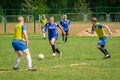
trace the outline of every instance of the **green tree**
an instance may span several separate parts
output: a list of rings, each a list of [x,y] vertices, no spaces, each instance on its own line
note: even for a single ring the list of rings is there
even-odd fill
[[[43,0],[25,0],[24,3],[21,4],[23,10],[27,12],[25,13],[29,13],[30,14],[34,12],[34,10],[38,10],[38,12],[42,13],[46,13],[46,11],[48,8],[45,3],[47,1]]]

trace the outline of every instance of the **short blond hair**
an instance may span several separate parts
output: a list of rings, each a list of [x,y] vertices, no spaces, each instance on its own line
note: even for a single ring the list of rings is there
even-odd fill
[[[19,16],[18,19],[19,23],[20,22],[24,20],[24,17],[23,16]]]

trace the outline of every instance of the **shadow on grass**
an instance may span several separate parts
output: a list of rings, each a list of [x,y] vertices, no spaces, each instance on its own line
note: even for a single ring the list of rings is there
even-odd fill
[[[83,59],[86,60],[99,60],[95,58],[85,58],[87,59]]]
[[[12,70],[10,69],[4,69],[0,68],[0,72],[7,72]]]
[[[98,57],[97,59],[95,58],[81,58],[79,59],[64,59],[67,60],[98,60]]]

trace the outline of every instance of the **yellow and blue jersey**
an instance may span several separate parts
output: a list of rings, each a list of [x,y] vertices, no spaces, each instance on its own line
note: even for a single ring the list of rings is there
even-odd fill
[[[92,33],[94,30],[97,34],[99,38],[101,38],[105,36],[106,36],[106,34],[103,28],[103,24],[98,23],[96,26],[92,26]]]
[[[47,19],[43,19],[39,22],[41,22],[41,27],[45,26],[46,22],[47,24]]]
[[[25,51],[23,50],[27,49],[27,45],[22,41],[23,37],[23,30],[26,30],[26,26],[22,24],[18,23],[20,24],[17,24],[14,28],[14,39],[12,41],[12,45],[15,51],[20,51],[18,50]]]
[[[22,40],[23,38],[23,30],[26,30],[26,26],[22,24],[18,23],[20,24],[17,24],[14,28],[14,39],[18,40]]]

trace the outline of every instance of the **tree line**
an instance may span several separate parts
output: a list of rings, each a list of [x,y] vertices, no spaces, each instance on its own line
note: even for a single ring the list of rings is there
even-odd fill
[[[97,11],[101,11],[108,12],[111,10],[109,8],[109,10],[106,8],[111,7],[120,7],[120,0],[1,0],[0,7],[0,9],[23,9],[23,10],[27,9],[27,11],[38,10],[43,10],[43,14],[44,12],[48,13],[51,12],[55,13],[57,10],[61,10],[60,11],[65,13],[66,12],[75,12],[90,11],[94,12],[97,10],[94,8],[99,8],[101,9]]]

